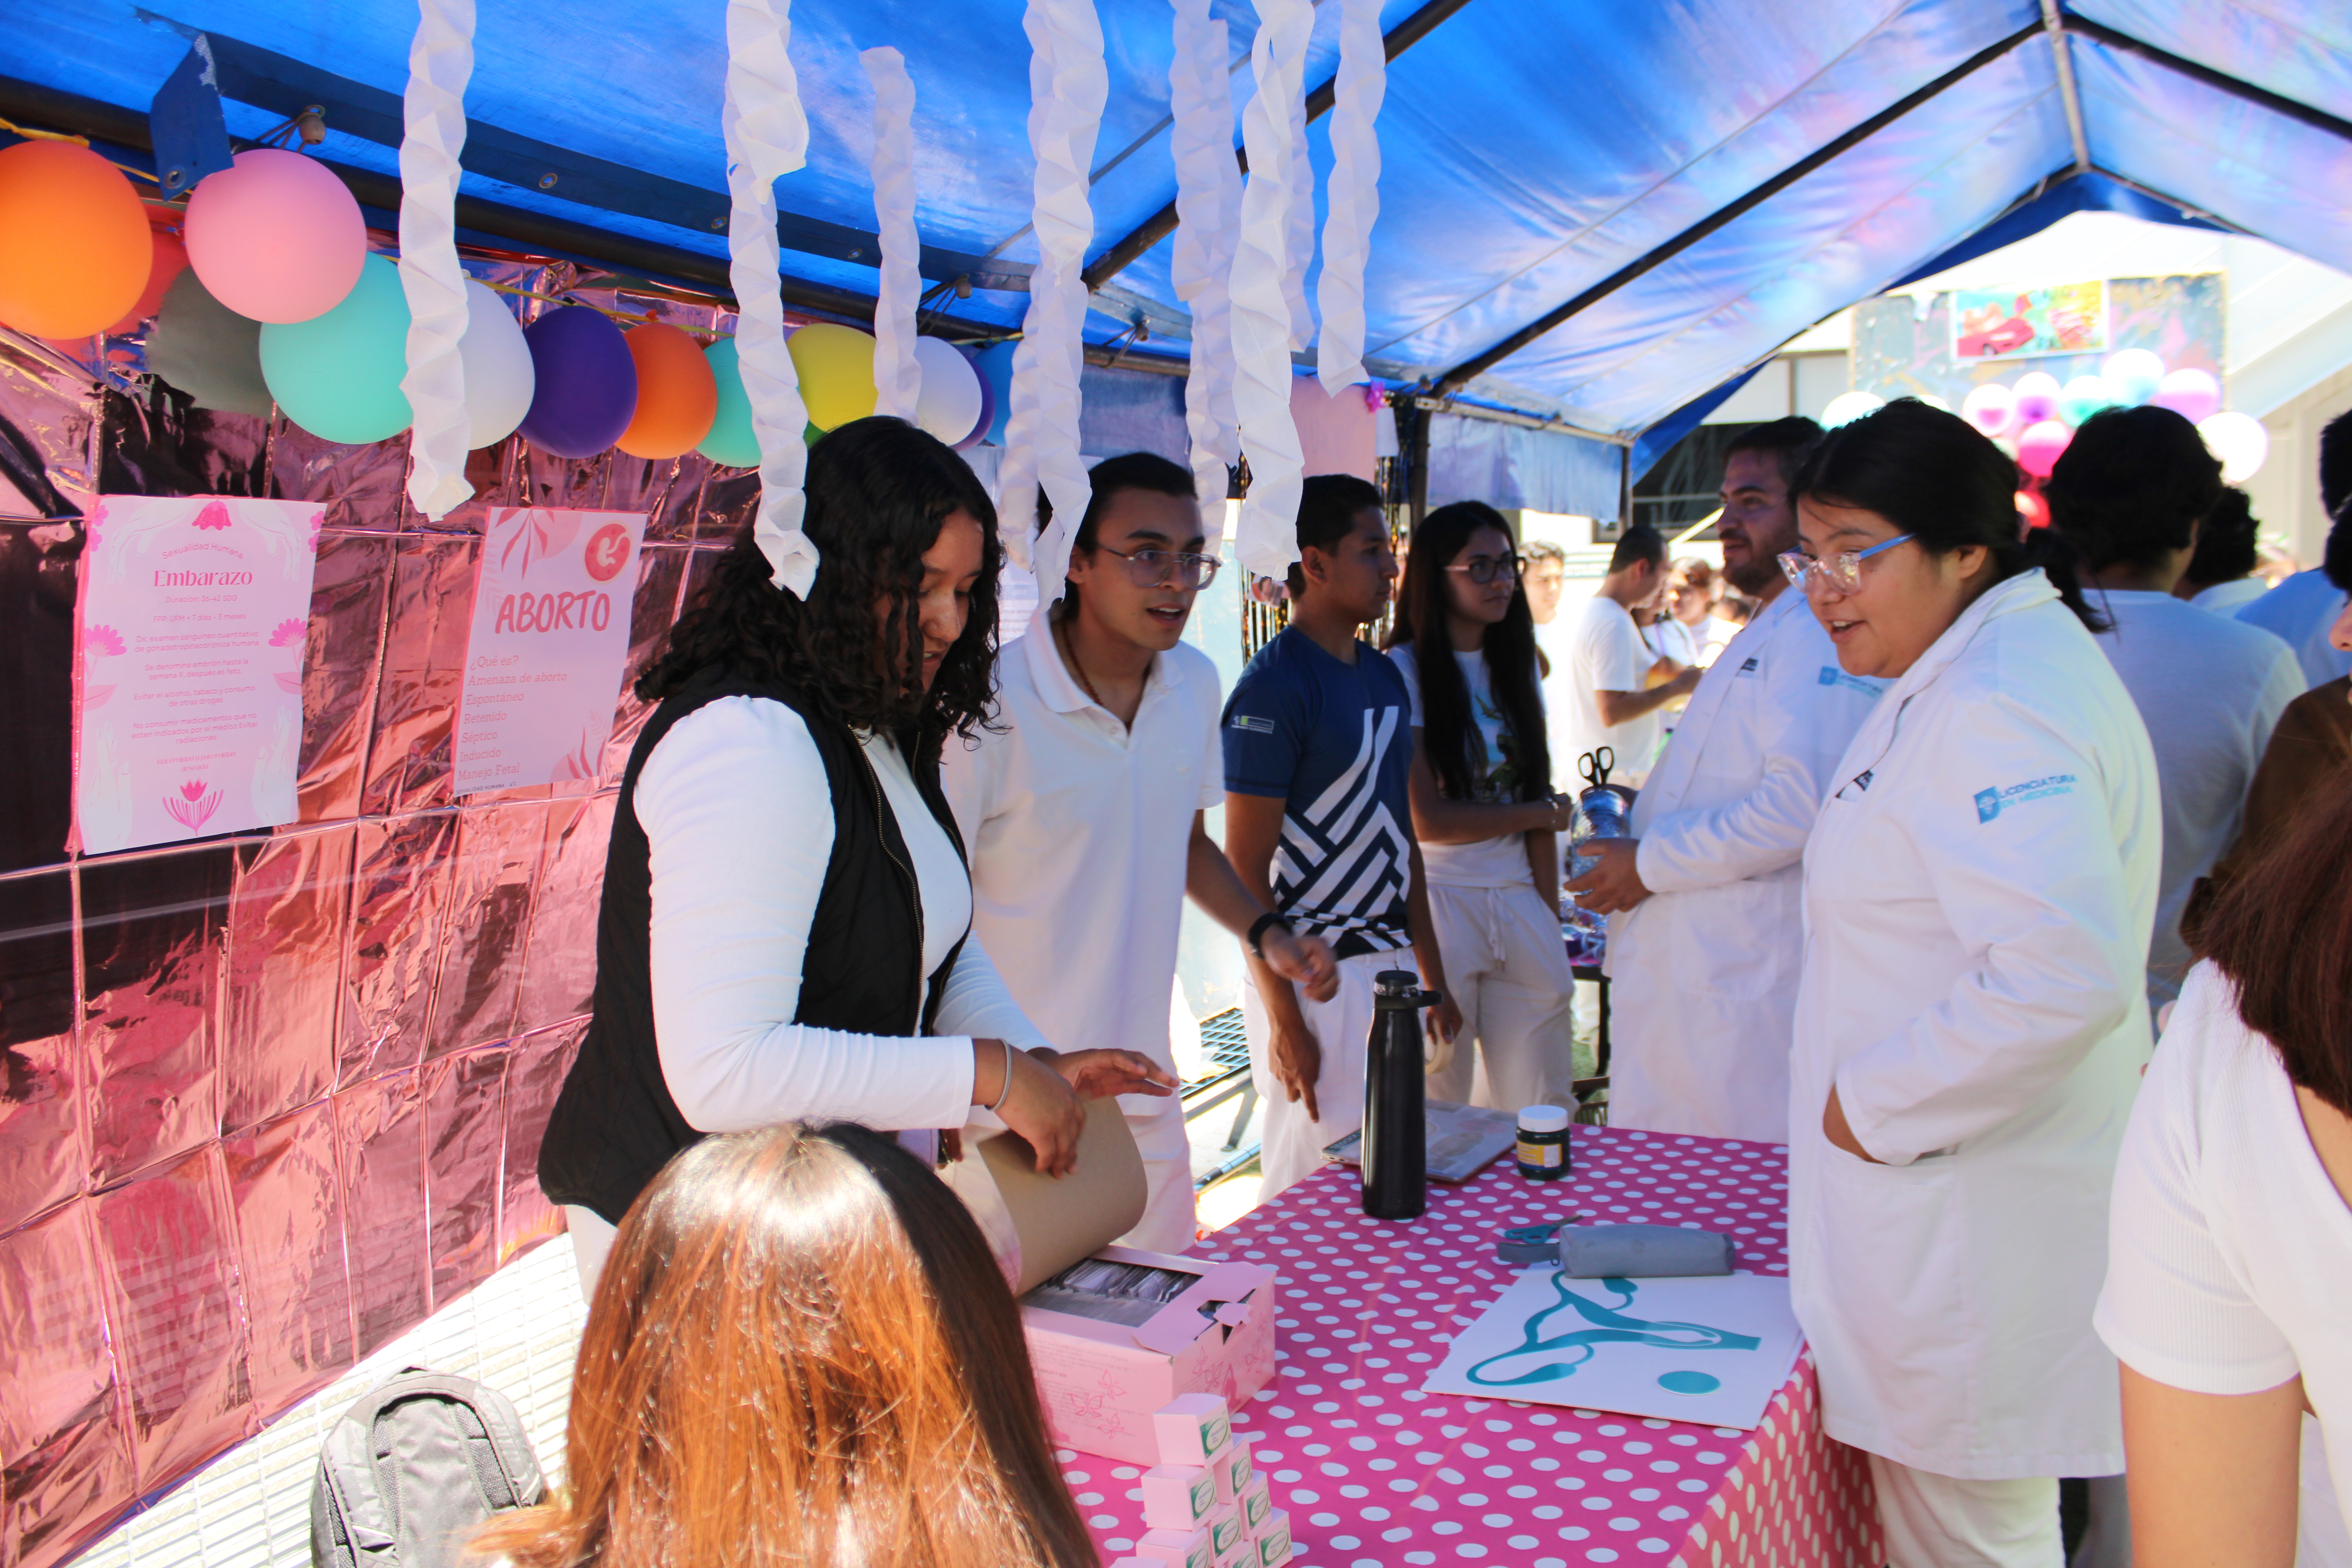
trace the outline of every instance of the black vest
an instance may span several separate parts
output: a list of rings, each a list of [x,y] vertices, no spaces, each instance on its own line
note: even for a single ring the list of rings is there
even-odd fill
[[[598,966],[590,1026],[551,1115],[538,1160],[539,1181],[551,1202],[584,1205],[615,1225],[667,1160],[705,1135],[685,1121],[666,1084],[656,1049],[649,973],[650,878],[648,839],[634,811],[634,792],[646,760],[669,728],[706,703],[727,696],[751,695],[780,701],[802,715],[824,762],[835,836],[804,955],[794,1023],[868,1035],[910,1036],[930,1025],[962,941],[928,981],[920,970],[923,943],[919,894],[907,847],[871,765],[847,727],[811,716],[793,689],[715,668],[700,672],[660,704],[634,745],[619,795],[609,845],[597,936]],[[922,756],[901,736],[919,792],[961,856],[963,847],[938,782],[938,758]],[[814,812],[818,803],[776,801],[768,809]]]

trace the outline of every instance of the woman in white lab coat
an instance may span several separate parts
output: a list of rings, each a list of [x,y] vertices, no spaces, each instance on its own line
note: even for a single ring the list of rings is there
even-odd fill
[[[2090,1322],[2105,1268],[2107,1193],[2126,1115],[2152,1041],[2141,975],[2154,918],[2160,834],[2153,752],[2134,706],[2092,636],[2070,572],[2034,563],[2058,542],[2019,542],[2011,460],[1962,420],[1906,398],[1832,433],[1797,477],[1801,547],[1791,563],[1847,673],[1893,681],[1838,765],[1805,854],[1806,944],[1790,1064],[1790,1247],[1793,1302],[1821,1364],[1824,1422],[1832,1436],[1868,1451],[1893,1568],[1964,1563],[2053,1568],[2060,1557],[2055,1478],[2122,1472],[2116,1367]]]

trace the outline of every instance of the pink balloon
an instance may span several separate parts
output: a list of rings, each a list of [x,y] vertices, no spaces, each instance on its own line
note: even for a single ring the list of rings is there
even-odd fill
[[[2029,426],[2018,439],[2017,462],[2028,473],[2042,479],[2049,478],[2058,458],[2071,441],[2073,431],[2059,420],[2046,419]]]
[[[293,152],[264,148],[236,154],[233,167],[206,176],[190,195],[183,233],[190,265],[214,298],[234,313],[262,322],[290,323],[313,320],[339,305],[357,282],[367,250],[366,226],[356,199],[339,178],[318,162]]]
[[[1961,410],[1962,416],[1982,434],[1990,437],[1999,436],[2010,426],[2015,413],[2015,396],[2007,386],[1997,382],[1983,384],[1972,388],[1964,400]]]
[[[2164,376],[2149,401],[2156,405],[2170,408],[2193,423],[2201,423],[2221,410],[2221,389],[2213,376],[2206,371],[2190,368],[2173,371]]]
[[[2036,371],[2021,376],[2015,386],[2017,422],[2022,427],[2053,420],[2056,416],[2063,390],[2055,377],[2044,372]]]

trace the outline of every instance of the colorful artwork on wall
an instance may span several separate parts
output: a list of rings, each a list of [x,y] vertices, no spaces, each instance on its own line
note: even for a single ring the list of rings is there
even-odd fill
[[[1990,288],[1956,290],[1950,310],[1952,357],[1961,362],[2101,352],[2106,345],[2106,301],[2105,282],[2094,280],[2040,288]]]

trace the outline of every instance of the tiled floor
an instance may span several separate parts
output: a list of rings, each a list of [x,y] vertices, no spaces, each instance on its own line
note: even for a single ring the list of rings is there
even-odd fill
[[[75,1568],[303,1568],[310,1563],[309,1517],[317,1452],[331,1424],[369,1388],[406,1364],[469,1376],[506,1394],[518,1407],[545,1471],[552,1479],[562,1460],[569,1392],[579,1332],[585,1315],[568,1238],[560,1237],[527,1254],[217,1461],[89,1547]]]

